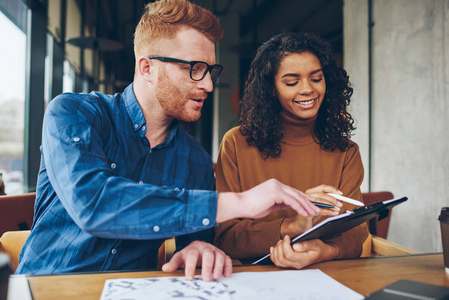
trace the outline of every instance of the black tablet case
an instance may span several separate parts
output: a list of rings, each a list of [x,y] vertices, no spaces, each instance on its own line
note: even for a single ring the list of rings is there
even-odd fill
[[[338,216],[329,218],[311,228],[311,229],[300,235],[292,239],[292,244],[299,242],[318,238],[323,240],[331,238],[348,230],[361,224],[379,215],[379,221],[387,216],[388,216],[390,209],[395,206],[406,201],[408,197],[403,197],[390,200],[377,202],[370,205],[355,208],[351,211],[348,211]],[[253,264],[270,264],[269,254],[264,257],[253,262]]]
[[[449,300],[449,288],[447,287],[424,283],[415,281],[407,280],[400,280],[379,290],[367,296],[365,299],[370,300],[394,300],[421,299],[432,300],[430,299],[439,300]]]

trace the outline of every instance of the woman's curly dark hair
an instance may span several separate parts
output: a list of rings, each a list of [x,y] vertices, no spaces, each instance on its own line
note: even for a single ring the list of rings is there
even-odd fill
[[[353,125],[354,121],[347,110],[353,91],[349,81],[349,77],[344,69],[338,66],[337,58],[329,44],[323,40],[309,33],[279,33],[259,47],[251,66],[245,86],[243,98],[241,103],[240,128],[241,135],[246,136],[247,143],[257,147],[264,158],[273,157],[279,157],[282,150],[280,142],[283,136],[283,129],[280,114],[282,107],[275,95],[275,76],[284,57],[291,53],[298,53],[309,52],[313,54],[319,59],[324,74],[326,85],[326,92],[316,120],[314,131],[315,138],[322,148],[327,151],[333,151],[338,148],[342,151],[347,150],[351,133],[355,129]]]

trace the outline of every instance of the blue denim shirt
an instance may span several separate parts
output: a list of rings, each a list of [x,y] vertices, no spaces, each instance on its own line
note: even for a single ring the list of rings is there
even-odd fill
[[[38,179],[34,221],[30,235],[24,246],[16,273],[35,274],[116,270],[134,270],[156,268],[158,249],[166,237],[178,236],[177,247],[182,247],[196,239],[212,241],[213,228],[216,224],[217,195],[211,159],[201,146],[174,121],[164,144],[151,147],[146,137],[146,121],[130,84],[122,94],[108,95],[97,92],[86,94],[65,93],[55,98],[47,107],[44,119],[41,153],[41,164]]]

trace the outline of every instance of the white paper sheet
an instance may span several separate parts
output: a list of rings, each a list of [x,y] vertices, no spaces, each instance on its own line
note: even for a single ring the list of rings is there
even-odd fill
[[[224,300],[249,299],[266,300],[271,299],[276,300],[281,299],[285,300],[294,299],[317,300],[321,299],[326,300],[338,299],[353,300],[363,300],[363,296],[346,287],[319,270],[295,270],[293,271],[258,272],[249,272],[235,273],[229,278],[223,278],[218,281],[208,282],[202,281],[200,276],[196,276],[193,281],[188,281],[183,277],[165,277],[128,279],[115,279],[106,281],[100,300],[129,300],[152,299],[211,299]]]
[[[32,300],[32,298],[30,290],[28,281],[26,275],[13,275],[9,277],[9,284],[8,289],[7,300]]]

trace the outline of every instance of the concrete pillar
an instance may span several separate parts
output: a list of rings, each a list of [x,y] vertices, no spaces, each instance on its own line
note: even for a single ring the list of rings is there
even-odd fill
[[[372,98],[371,151],[372,155],[371,186],[373,191],[390,190],[397,196],[406,196],[410,199],[393,210],[388,239],[424,252],[442,251],[439,224],[437,218],[441,207],[449,205],[449,135],[447,131],[449,124],[448,110],[449,104],[449,2],[444,0],[373,0],[373,43]],[[366,157],[365,138],[358,135],[366,134],[365,123],[367,105],[366,100],[366,73],[362,70],[365,68],[366,48],[364,47],[367,1],[345,0],[344,12],[345,42],[345,67],[359,90],[354,96],[354,116],[362,126],[362,130],[357,132],[356,141],[360,143],[363,157]],[[347,49],[356,45],[359,49]],[[353,27],[361,26],[359,30]]]
[[[344,3],[343,15],[344,13],[344,57],[343,61],[344,67],[348,72],[354,91],[351,101],[350,112],[354,118],[356,127],[355,134],[352,139],[359,145],[365,170],[364,180],[361,188],[363,193],[368,191],[369,169],[369,93],[368,87],[369,83],[368,56],[368,0],[346,0]]]

